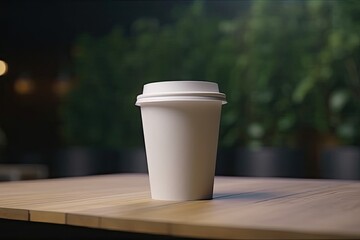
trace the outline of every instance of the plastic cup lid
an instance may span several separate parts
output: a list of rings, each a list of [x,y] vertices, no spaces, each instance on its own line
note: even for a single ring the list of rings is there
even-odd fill
[[[137,96],[136,105],[139,106],[143,103],[155,102],[172,101],[220,101],[224,104],[226,104],[226,99],[225,94],[219,92],[217,83],[202,81],[166,81],[164,82],[159,82],[151,83],[144,85],[142,94]]]

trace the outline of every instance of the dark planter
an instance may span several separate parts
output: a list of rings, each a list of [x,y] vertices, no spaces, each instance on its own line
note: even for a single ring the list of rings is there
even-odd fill
[[[0,163],[5,163],[9,160],[7,160],[6,152],[4,150],[0,149]]]
[[[121,173],[146,173],[148,172],[146,156],[145,151],[145,149],[141,148],[136,148],[132,149],[124,149],[117,151],[117,156],[118,154],[117,160],[113,162],[112,169],[113,172]]]
[[[4,154],[4,163],[17,164],[43,164],[48,165],[46,153],[43,150],[42,152],[38,151],[37,152],[31,151],[11,150],[13,151],[9,151]]]
[[[215,175],[222,176],[232,176],[235,174],[234,167],[234,161],[236,150],[232,148],[219,148],[217,153],[216,168]]]
[[[91,175],[108,173],[111,159],[111,151],[104,150],[100,150],[88,148],[76,147],[72,148],[61,150],[56,151],[52,160],[50,167],[50,177],[69,177]]]
[[[293,149],[285,148],[269,148],[267,147],[254,150],[248,149],[238,149],[236,156],[235,170],[237,175],[241,176],[258,177],[304,177],[305,169],[304,155],[302,151]]]
[[[320,162],[320,175],[322,178],[339,179],[360,180],[360,147],[346,146],[348,147],[339,147],[326,149],[322,151]]]

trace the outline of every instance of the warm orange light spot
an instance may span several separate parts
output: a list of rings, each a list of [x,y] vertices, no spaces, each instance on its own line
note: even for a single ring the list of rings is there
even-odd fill
[[[61,96],[65,95],[70,89],[71,85],[69,81],[67,80],[59,80],[55,82],[54,89],[55,93]]]
[[[8,67],[7,68],[7,63],[4,61],[0,60],[0,76],[5,75],[7,71]]]
[[[16,92],[17,93],[22,95],[31,93],[34,89],[34,85],[31,79],[23,77],[16,80],[14,85],[14,89]]]

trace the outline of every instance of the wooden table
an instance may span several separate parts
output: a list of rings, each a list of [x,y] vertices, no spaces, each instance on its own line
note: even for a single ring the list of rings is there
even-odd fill
[[[173,236],[226,239],[285,239],[296,238],[300,239],[331,238],[360,238],[360,182],[352,181],[286,179],[266,178],[215,177],[214,200],[178,202],[151,200],[147,175],[137,174],[118,174],[111,175],[1,183],[0,188],[0,218],[28,221],[52,223],[121,231],[157,234]]]

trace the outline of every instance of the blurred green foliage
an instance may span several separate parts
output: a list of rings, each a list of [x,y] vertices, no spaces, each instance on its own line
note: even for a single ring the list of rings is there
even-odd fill
[[[195,1],[191,7],[177,16],[173,24],[161,25],[156,19],[140,19],[134,23],[130,34],[125,36],[119,27],[100,39],[82,35],[75,45],[75,64],[77,84],[64,103],[62,108],[63,130],[65,139],[69,144],[110,147],[127,147],[140,145],[142,140],[141,124],[139,111],[134,105],[136,96],[141,92],[142,85],[149,82],[168,80],[205,80],[217,82],[222,92],[226,92],[229,103],[224,108],[220,137],[220,144],[224,146],[233,146],[244,145],[256,147],[265,145],[276,146],[295,146],[298,133],[305,128],[310,128],[321,134],[334,134],[345,144],[359,144],[360,133],[357,127],[360,123],[360,79],[359,74],[360,54],[360,2],[356,1],[252,1],[249,10],[233,19],[224,19],[207,14],[203,1]]]
[[[238,30],[242,36],[238,38],[242,49],[237,58],[234,77],[230,81],[233,89],[230,101],[235,102],[240,109],[232,108],[231,118],[234,128],[230,128],[227,141],[231,144],[236,141],[254,146],[268,145],[277,146],[296,146],[297,135],[305,128],[311,128],[321,134],[336,134],[345,144],[354,144],[359,142],[359,136],[356,127],[359,123],[360,111],[360,85],[358,72],[359,62],[359,3],[355,1],[254,1],[248,15],[244,16],[236,21],[243,24]],[[355,77],[349,70],[348,61],[353,63]],[[337,108],[333,106],[336,98],[338,103]],[[348,133],[340,130],[347,127]]]
[[[65,100],[61,109],[61,114],[63,121],[63,134],[68,144],[80,146],[103,147],[115,147],[124,145],[129,146],[138,144],[137,139],[131,136],[142,134],[138,126],[141,125],[138,114],[134,106],[134,97],[136,94],[136,90],[140,89],[141,83],[129,79],[129,75],[136,74],[138,70],[132,67],[132,59],[128,58],[130,45],[120,29],[115,29],[112,33],[101,39],[94,39],[89,36],[83,36],[79,38],[75,50],[74,48],[75,56],[76,84]]]

